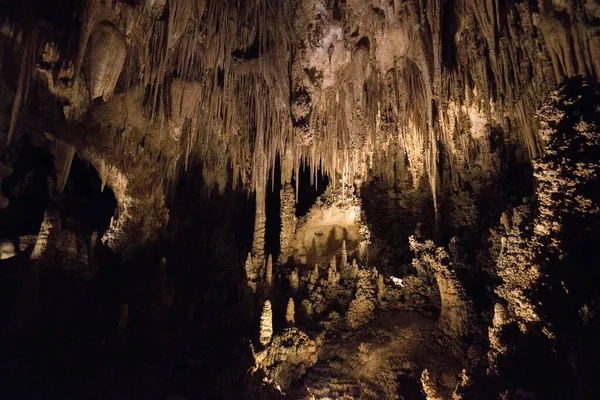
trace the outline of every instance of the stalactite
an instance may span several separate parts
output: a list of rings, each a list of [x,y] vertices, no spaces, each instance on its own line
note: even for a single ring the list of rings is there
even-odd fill
[[[186,29],[192,13],[192,2],[187,0],[170,0],[168,6],[169,6],[168,23],[168,30],[167,49],[170,50],[174,48],[184,33]],[[203,7],[204,1],[200,1]]]
[[[75,153],[75,147],[63,141],[57,139],[52,142],[51,150],[54,157],[54,163],[56,174],[56,188],[58,193],[62,193],[66,185],[69,176],[72,163]]]
[[[108,176],[106,175],[108,174],[106,162],[103,159],[101,162],[100,170],[99,168],[99,173],[101,181],[101,193],[103,193],[106,185]]]
[[[27,102],[29,90],[36,71],[37,57],[43,46],[43,39],[36,28],[31,32],[24,32],[23,47],[20,63],[20,68],[16,91],[11,113],[10,122],[7,139],[7,144],[10,144],[13,136],[21,106]]]
[[[101,6],[101,0],[85,0],[83,7],[83,11],[81,15],[80,34],[76,58],[73,71],[73,80],[77,80],[79,77],[79,73],[86,53],[88,42],[96,21],[96,16]]]
[[[89,55],[89,70],[90,92],[92,100],[99,98],[106,100],[111,97],[123,68],[127,52],[127,47],[125,39],[121,33],[111,23],[105,22],[101,22],[94,30],[92,34]]]

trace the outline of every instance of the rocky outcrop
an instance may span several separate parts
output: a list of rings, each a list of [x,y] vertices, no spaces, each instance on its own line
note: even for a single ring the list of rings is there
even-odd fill
[[[281,390],[286,390],[292,381],[303,376],[308,368],[312,367],[318,361],[317,348],[316,343],[303,332],[295,328],[285,329],[281,334],[274,337],[270,345],[263,350],[254,354],[255,363],[254,372],[261,371],[264,375],[267,382],[274,385]]]
[[[441,300],[441,312],[439,321],[441,329],[447,334],[454,337],[459,337],[468,334],[469,330],[469,325],[472,318],[472,306],[463,286],[459,280],[454,270],[455,266],[452,261],[448,253],[442,248],[436,247],[432,241],[419,242],[413,235],[410,239],[411,250],[415,251],[415,257],[412,262],[416,269],[424,269],[429,271],[434,276],[438,286]]]
[[[359,270],[357,286],[355,296],[350,305],[346,317],[346,321],[349,327],[355,329],[369,322],[373,317],[377,302],[377,289],[376,285],[377,279],[377,272],[373,270],[363,269]]]
[[[594,330],[589,305],[597,303],[597,295],[591,290],[590,283],[598,279],[590,260],[597,256],[598,242],[595,238],[599,215],[597,181],[600,171],[597,161],[600,149],[598,130],[600,121],[597,110],[592,105],[598,103],[598,86],[574,78],[549,95],[539,113],[541,142],[544,154],[533,162],[536,179],[535,202],[526,202],[503,217],[501,248],[497,265],[497,272],[502,281],[495,291],[503,302],[495,305],[493,322],[489,330],[491,367],[496,368],[500,357],[516,357],[527,349],[519,348],[511,326],[518,326],[522,339],[534,335],[543,335],[547,338],[546,347],[558,364],[566,366],[562,373],[579,375],[576,386],[570,389],[566,386],[563,390],[574,390],[582,398],[588,396],[593,390],[591,374],[580,372],[587,356],[583,353],[596,351],[596,345],[586,338]],[[540,373],[552,374],[547,365],[537,365]],[[505,367],[495,371],[501,375],[511,373]]]

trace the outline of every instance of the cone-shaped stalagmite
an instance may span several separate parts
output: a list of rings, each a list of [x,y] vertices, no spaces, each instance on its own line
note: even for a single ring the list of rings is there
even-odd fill
[[[351,270],[351,277],[355,279],[358,277],[359,269],[356,259],[354,259],[352,263]]]
[[[244,268],[245,268],[245,272],[247,281],[247,285],[252,293],[256,293],[257,287],[257,282],[258,274],[255,265],[254,265],[251,253],[248,253]]]
[[[295,322],[295,307],[293,298],[290,298],[287,305],[286,312],[286,320],[289,325],[293,325]]]
[[[337,270],[336,261],[335,257],[333,257],[330,263],[330,266],[328,270],[328,278],[327,280],[329,285],[336,285],[340,280],[340,274]]]
[[[58,210],[52,209],[47,209],[39,231],[38,237],[31,256],[31,260],[39,262],[43,264],[51,263],[56,253],[56,248],[61,229],[61,219]]]
[[[298,290],[299,284],[299,278],[298,271],[299,270],[295,269],[290,273],[289,280],[290,287],[294,292]]]
[[[260,320],[260,329],[259,340],[262,345],[266,346],[270,343],[273,333],[272,316],[272,312],[271,303],[268,299],[264,304]]]

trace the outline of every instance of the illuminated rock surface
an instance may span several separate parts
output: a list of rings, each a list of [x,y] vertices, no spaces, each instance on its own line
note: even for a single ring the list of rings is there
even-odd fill
[[[276,398],[326,399],[586,399],[599,397],[600,275],[600,7],[597,1],[357,0],[102,0],[62,1],[0,1],[0,399],[255,399]]]

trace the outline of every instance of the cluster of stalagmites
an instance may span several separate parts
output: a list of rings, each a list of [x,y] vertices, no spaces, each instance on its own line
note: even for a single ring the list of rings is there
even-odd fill
[[[472,305],[462,285],[454,272],[461,260],[429,241],[421,241],[413,237],[411,243],[415,256],[413,263],[416,274],[401,279],[394,277],[386,277],[375,269],[360,267],[356,259],[348,251],[343,241],[340,257],[333,257],[327,266],[315,265],[313,269],[302,265],[278,265],[273,276],[269,291],[255,290],[253,282],[248,286],[252,295],[267,297],[262,306],[259,333],[259,351],[255,353],[255,373],[260,371],[265,380],[284,392],[290,383],[303,377],[307,369],[313,366],[319,359],[318,354],[326,335],[352,334],[362,327],[368,327],[378,313],[393,310],[423,310],[425,303],[430,307],[440,307],[441,313],[438,324],[440,331],[448,337],[458,339],[470,333],[472,316]],[[273,315],[274,308],[285,311],[286,330],[280,331],[274,323],[283,319]],[[449,390],[444,386],[433,390],[445,393]],[[432,285],[431,294],[417,292],[425,291],[428,285]],[[258,287],[267,287],[264,277]],[[411,296],[425,296],[421,300],[413,300]],[[441,304],[435,302],[435,295],[441,298]],[[273,307],[273,301],[282,303]],[[304,332],[306,328],[310,332],[310,337]],[[451,385],[450,392],[454,389],[455,381]]]
[[[400,170],[416,187],[427,177],[436,211],[440,188],[449,192],[450,226],[457,230],[475,227],[479,219],[477,197],[508,157],[500,149],[515,146],[514,159],[532,162],[537,185],[534,198],[503,212],[500,223],[491,233],[495,254],[489,273],[496,280],[493,314],[488,332],[490,371],[497,374],[497,361],[511,350],[504,334],[514,326],[523,334],[539,331],[576,356],[583,351],[560,341],[569,324],[592,325],[596,299],[588,288],[580,297],[571,294],[594,277],[580,247],[596,243],[582,232],[597,232],[598,122],[593,118],[580,118],[582,109],[595,107],[597,95],[573,96],[570,85],[583,92],[595,91],[589,84],[572,83],[544,97],[565,78],[580,75],[596,79],[600,73],[599,8],[591,1],[494,2],[417,0],[407,2],[302,0],[298,2],[154,0],[132,2],[86,0],[77,16],[79,37],[61,47],[41,24],[33,29],[5,28],[18,63],[2,77],[18,76],[14,87],[5,88],[14,96],[9,121],[2,121],[8,143],[25,130],[41,131],[32,121],[44,114],[52,115],[41,130],[53,133],[48,145],[55,159],[57,192],[64,188],[75,153],[87,160],[116,195],[117,211],[101,241],[125,256],[139,245],[153,240],[169,220],[164,198],[167,185],[197,155],[202,161],[207,187],[215,183],[222,189],[230,166],[234,182],[240,181],[256,194],[254,244],[245,266],[247,292],[261,300],[282,301],[288,325],[329,317],[329,328],[340,321],[353,330],[371,321],[378,306],[415,311],[440,310],[439,328],[449,337],[458,338],[468,334],[473,313],[471,301],[456,271],[468,269],[457,253],[415,236],[410,239],[413,274],[402,278],[403,287],[349,258],[345,240],[339,260],[335,257],[307,269],[283,266],[291,259],[299,263],[323,254],[308,254],[325,217],[331,217],[330,232],[356,236],[359,246],[369,242],[357,195],[349,208],[332,201],[327,210],[314,209],[301,221],[295,220],[293,174],[298,178],[301,161],[308,161],[314,179],[320,166],[345,191],[355,180],[379,175],[394,183]],[[61,228],[60,216],[51,208],[47,211],[31,259],[43,264],[62,258],[86,271],[99,235],[84,238]],[[281,168],[281,251],[277,264],[264,252],[267,178],[278,158]],[[312,341],[295,328],[273,337],[272,309],[265,304],[261,332],[261,365],[275,366],[289,340],[312,354]],[[263,371],[283,388],[298,373]],[[18,244],[2,243],[2,258],[25,250],[27,239]],[[422,374],[427,393],[435,398],[432,371]],[[289,363],[306,366],[314,360],[311,354]],[[552,309],[576,310],[562,320]],[[345,310],[343,318],[330,306],[334,302]],[[71,57],[58,51],[64,47],[76,49]],[[577,274],[565,272],[568,265],[578,265]],[[3,164],[0,182],[11,173]],[[9,204],[0,193],[0,210]],[[23,105],[42,105],[41,113]]]
[[[250,293],[274,298],[279,288],[288,286],[284,291],[293,295],[287,299],[285,308],[285,320],[288,327],[280,334],[274,334],[272,300],[265,300],[260,317],[259,342],[261,351],[255,354],[256,370],[265,374],[266,380],[284,391],[292,380],[302,377],[307,369],[317,362],[317,343],[320,339],[311,339],[298,328],[291,328],[299,321],[305,325],[318,320],[330,307],[330,303],[343,296],[348,309],[346,320],[347,326],[352,329],[360,327],[373,318],[375,309],[383,300],[386,292],[382,276],[372,269],[361,269],[355,259],[349,264],[345,241],[343,244],[343,250],[339,269],[334,256],[325,272],[317,265],[306,273],[300,274],[297,266],[287,272],[281,264],[277,269],[278,273],[273,273],[271,256],[265,265],[266,269],[264,273],[250,273],[247,288]],[[250,254],[246,266],[246,271],[255,269]],[[297,312],[296,304],[300,305]],[[256,280],[262,276],[261,281]]]

